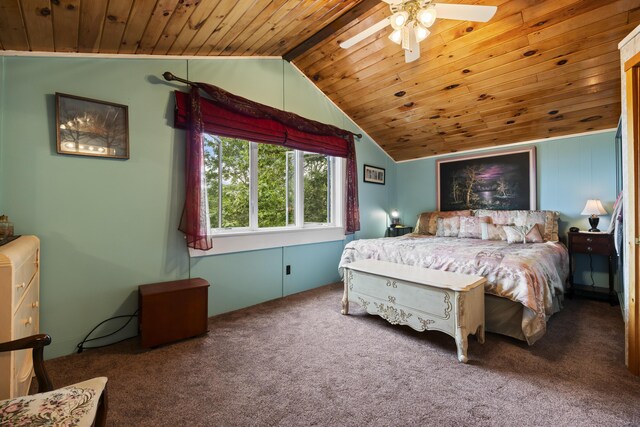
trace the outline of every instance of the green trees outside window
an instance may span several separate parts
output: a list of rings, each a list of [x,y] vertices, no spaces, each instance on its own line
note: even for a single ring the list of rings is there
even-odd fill
[[[302,153],[280,146],[265,144],[259,144],[239,139],[205,135],[205,174],[208,191],[208,204],[211,227],[215,229],[234,228],[262,228],[302,226],[297,222],[327,224],[332,222],[332,200],[334,172],[333,159],[325,155],[310,153]],[[298,219],[296,208],[302,208],[303,216]]]
[[[304,219],[306,223],[328,223],[332,222],[331,213],[331,198],[329,197],[331,188],[331,179],[330,162],[327,156],[321,154],[309,153],[304,153]]]

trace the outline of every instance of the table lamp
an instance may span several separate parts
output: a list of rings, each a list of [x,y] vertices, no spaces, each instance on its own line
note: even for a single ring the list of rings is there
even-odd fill
[[[597,228],[599,221],[599,215],[606,215],[607,213],[602,204],[600,200],[596,199],[591,199],[587,201],[584,209],[581,213],[581,215],[590,215],[589,220],[591,227],[590,232],[597,232],[601,231]]]
[[[395,226],[399,225],[400,222],[399,213],[396,209],[393,209],[390,214],[391,218],[391,222],[392,226]]]

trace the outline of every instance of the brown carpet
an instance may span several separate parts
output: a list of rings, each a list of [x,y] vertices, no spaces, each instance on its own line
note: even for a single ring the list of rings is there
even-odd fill
[[[335,284],[209,319],[209,335],[150,350],[140,349],[136,338],[120,344],[48,361],[47,366],[57,387],[97,376],[109,376],[109,426],[330,426],[451,425],[588,426],[640,425],[640,379],[629,374],[624,365],[624,328],[619,307],[611,307],[606,303],[578,299],[565,301],[565,309],[550,320],[547,335],[533,346],[489,332],[483,346],[470,336],[468,365],[457,362],[454,339],[439,332],[418,333],[407,327],[392,326],[379,317],[367,315],[354,303],[349,316],[340,315],[341,285]]]

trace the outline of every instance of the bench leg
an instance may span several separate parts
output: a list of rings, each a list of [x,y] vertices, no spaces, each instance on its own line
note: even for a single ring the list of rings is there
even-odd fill
[[[461,328],[457,328],[456,331],[455,339],[457,347],[458,360],[463,363],[467,363],[468,360],[467,355],[467,351],[468,343],[466,331]]]
[[[347,315],[349,310],[348,291],[348,281],[345,273],[344,286],[344,291],[342,301],[342,305],[341,314],[346,315]]]

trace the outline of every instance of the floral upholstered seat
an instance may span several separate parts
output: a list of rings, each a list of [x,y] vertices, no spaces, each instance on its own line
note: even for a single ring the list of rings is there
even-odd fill
[[[0,400],[0,427],[37,426],[65,427],[78,426],[87,426],[104,427],[106,423],[108,401],[107,394],[107,377],[98,377],[55,390],[45,368],[43,353],[43,348],[51,343],[51,337],[46,334],[38,334],[17,339],[12,341],[0,343],[0,353],[27,349],[31,349],[32,353],[33,366],[38,384],[38,394],[23,396],[19,396],[4,400]]]
[[[58,426],[62,427],[81,426],[93,426],[99,401],[107,382],[107,377],[98,377],[86,381],[51,391],[0,401],[0,426]]]

